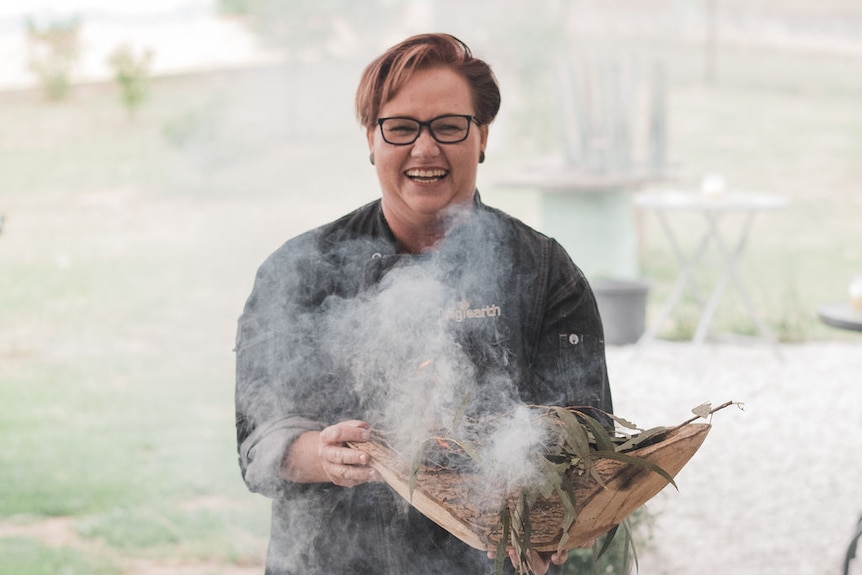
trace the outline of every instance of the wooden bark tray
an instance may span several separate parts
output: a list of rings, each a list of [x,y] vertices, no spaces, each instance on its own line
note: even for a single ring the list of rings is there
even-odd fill
[[[372,456],[371,466],[378,471],[387,484],[424,515],[473,548],[484,550],[495,550],[501,536],[500,510],[506,494],[489,488],[487,478],[472,473],[461,473],[443,468],[420,466],[417,471],[411,496],[411,464],[387,447],[376,441],[350,443],[352,447]],[[571,549],[588,543],[617,525],[669,484],[666,478],[641,466],[603,458],[593,464],[601,480],[601,484],[589,473],[573,476],[577,518],[569,530],[563,549]],[[652,462],[674,477],[701,446],[710,428],[708,423],[691,423],[667,430],[648,446],[630,451],[625,454]],[[557,549],[562,536],[563,505],[557,496],[548,499],[540,498],[530,507],[531,547],[537,551],[552,551]]]

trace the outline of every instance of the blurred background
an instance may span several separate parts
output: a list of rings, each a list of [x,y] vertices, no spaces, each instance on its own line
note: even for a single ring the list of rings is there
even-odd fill
[[[508,0],[148,0],[33,0],[0,5],[0,523],[0,574],[261,574],[268,529],[268,502],[246,492],[239,476],[233,433],[233,343],[236,321],[261,260],[289,237],[341,215],[380,194],[362,133],[353,115],[353,95],[363,67],[381,51],[410,34],[431,31],[455,33],[495,68],[504,100],[479,177],[482,199],[551,234],[536,174],[566,173],[583,187],[618,191],[630,210],[590,212],[601,229],[621,224],[633,262],[606,269],[583,266],[590,277],[623,276],[648,282],[647,320],[654,318],[681,271],[674,252],[653,212],[631,208],[631,194],[667,188],[700,195],[718,180],[722,189],[778,195],[786,206],[758,216],[738,265],[758,315],[784,349],[836,342],[851,350],[859,335],[822,324],[816,312],[825,303],[847,301],[852,278],[862,273],[862,4],[855,0]],[[658,335],[663,341],[691,341],[700,311],[697,298],[685,296]],[[739,335],[758,334],[742,302],[728,296],[716,311],[715,327]],[[705,224],[695,215],[680,214],[674,222],[680,245],[693,250]],[[841,526],[819,573],[837,573],[850,523]],[[691,574],[742,572],[701,566]],[[721,272],[706,268],[704,284]]]

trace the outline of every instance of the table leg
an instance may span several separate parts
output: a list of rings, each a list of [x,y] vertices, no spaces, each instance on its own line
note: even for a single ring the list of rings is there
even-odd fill
[[[639,338],[638,345],[648,342],[655,338],[678,304],[686,288],[690,285],[700,306],[702,302],[700,291],[695,281],[694,274],[697,262],[702,258],[711,239],[709,231],[703,234],[697,247],[690,257],[687,257],[680,247],[672,230],[667,222],[663,211],[659,210],[657,216],[664,229],[681,270],[680,274],[675,281],[670,294],[662,307],[657,319],[651,323],[649,329]]]
[[[697,327],[693,341],[701,344],[707,336],[719,304],[727,289],[728,285],[732,284],[739,296],[748,315],[755,325],[761,336],[774,346],[778,354],[777,341],[767,326],[759,317],[738,271],[738,262],[748,240],[754,217],[754,212],[749,210],[746,214],[737,244],[731,248],[725,242],[720,232],[717,215],[712,212],[707,213],[706,217],[711,236],[715,238],[719,253],[723,260],[724,264],[723,272],[708,301]]]
[[[705,251],[709,238],[709,234],[705,232],[702,236],[698,246],[690,258],[686,256],[680,246],[664,212],[658,211],[657,216],[661,226],[664,230],[681,270],[689,270],[693,271],[695,264],[702,256]],[[688,283],[691,284],[693,294],[698,305],[702,305],[703,301],[700,289],[695,281],[694,274],[689,272]]]

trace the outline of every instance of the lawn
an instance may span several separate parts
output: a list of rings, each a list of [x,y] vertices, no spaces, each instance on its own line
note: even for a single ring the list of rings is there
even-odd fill
[[[246,492],[239,476],[233,434],[233,341],[235,322],[261,259],[288,237],[343,213],[378,194],[362,136],[352,117],[351,101],[360,63],[344,62],[320,69],[299,68],[299,92],[278,71],[264,69],[162,78],[153,83],[151,98],[133,120],[127,116],[112,85],[78,86],[68,101],[48,104],[37,91],[0,93],[0,212],[7,214],[0,245],[0,453],[0,574],[135,574],[158,568],[194,575],[260,572],[268,529],[267,502]],[[722,55],[719,84],[705,86],[693,58],[674,60],[670,94],[671,148],[682,185],[696,185],[703,173],[721,170],[731,183],[788,196],[790,207],[759,220],[743,265],[760,311],[779,336],[788,341],[854,337],[819,325],[814,312],[820,303],[844,297],[851,274],[862,271],[862,82],[859,59],[799,54],[726,50]],[[651,313],[677,273],[670,250],[652,219],[643,218],[642,271],[653,283]],[[483,199],[537,225],[535,196],[489,185],[483,184]],[[524,154],[516,142],[504,142],[482,168],[486,174]],[[750,330],[732,301],[718,315],[723,328]],[[52,537],[48,520],[63,520],[67,538]],[[698,224],[682,222],[683,238],[694,237]],[[687,330],[684,316],[669,335],[682,337]]]

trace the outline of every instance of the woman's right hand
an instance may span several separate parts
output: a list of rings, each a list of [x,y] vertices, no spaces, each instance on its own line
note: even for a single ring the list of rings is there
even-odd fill
[[[349,441],[368,441],[371,436],[369,423],[363,421],[351,420],[338,423],[323,429],[319,434],[317,452],[321,468],[327,479],[334,484],[345,487],[353,487],[367,482],[380,480],[379,474],[369,465],[371,458],[369,454],[350,448],[345,443]]]

